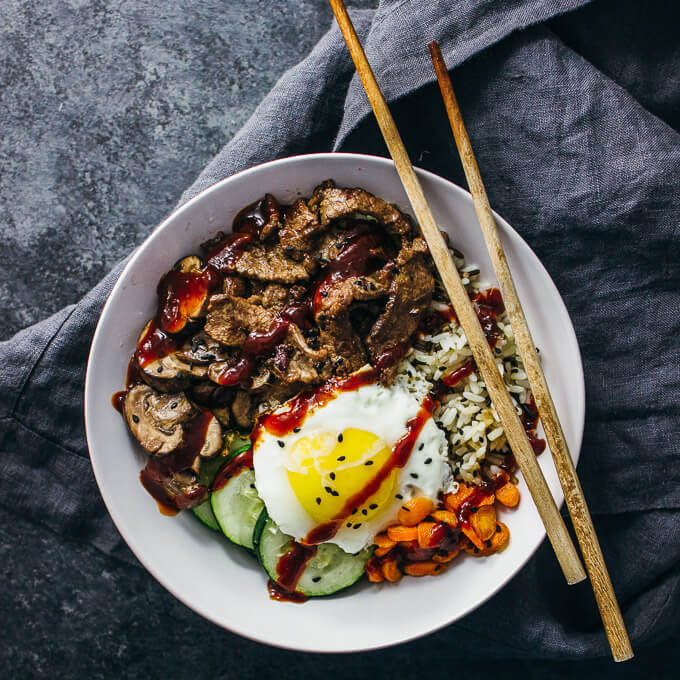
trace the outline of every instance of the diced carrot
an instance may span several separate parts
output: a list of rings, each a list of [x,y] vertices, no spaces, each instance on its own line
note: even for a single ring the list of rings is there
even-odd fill
[[[495,502],[495,494],[491,493],[489,496],[485,496],[482,500],[480,500],[477,507],[480,507],[489,505],[493,505]]]
[[[388,546],[380,548],[376,548],[373,554],[377,557],[382,557],[388,554],[392,549],[392,547],[386,547]]]
[[[447,538],[448,532],[444,524],[437,522],[424,521],[419,523],[417,527],[418,533],[418,543],[419,547],[427,549],[434,549],[440,547],[445,539]]]
[[[490,540],[491,542],[491,552],[501,552],[506,548],[509,541],[510,535],[508,527],[503,522],[498,522],[496,529]]]
[[[444,503],[447,509],[455,513],[460,507],[474,492],[474,486],[467,486],[463,483],[459,483],[459,487],[456,493],[449,493],[444,496]]]
[[[409,563],[404,566],[404,572],[412,576],[416,576],[435,575],[444,571],[444,566],[433,561],[424,561],[422,562],[415,562]]]
[[[387,530],[387,535],[391,540],[396,542],[417,540],[418,536],[418,532],[417,527],[411,527],[400,525],[389,526]]]
[[[398,512],[397,520],[404,526],[415,526],[427,517],[434,508],[434,504],[429,498],[421,497],[416,497],[405,502]]]
[[[507,507],[514,507],[518,505],[520,498],[520,494],[516,486],[510,482],[509,482],[496,490],[496,497],[498,501]]]
[[[476,533],[472,527],[473,526],[465,526],[460,528],[463,533],[478,550],[484,550],[485,546],[484,542],[481,539]]]
[[[382,572],[381,566],[379,561],[373,558],[370,558],[367,563],[365,569],[368,577],[371,582],[378,583],[384,580],[384,576]]]
[[[458,523],[457,518],[455,513],[447,510],[437,510],[431,513],[431,515],[434,520],[448,525],[450,528],[455,529]]]
[[[495,507],[492,505],[486,505],[478,508],[476,512],[470,515],[470,522],[477,536],[483,541],[489,540],[495,532],[497,520]]]
[[[460,548],[456,548],[456,549],[448,551],[437,551],[432,557],[432,561],[437,562],[435,563],[445,564],[453,560],[460,552]]]
[[[377,534],[374,538],[374,544],[380,548],[391,548],[395,546],[396,542],[390,539],[385,532]]]
[[[397,582],[402,578],[403,574],[399,568],[396,559],[392,559],[384,562],[382,566],[382,573],[385,579],[390,582]]]

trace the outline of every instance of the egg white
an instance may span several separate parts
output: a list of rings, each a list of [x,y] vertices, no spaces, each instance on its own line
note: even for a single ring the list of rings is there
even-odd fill
[[[383,440],[391,450],[406,431],[406,423],[419,413],[421,403],[402,386],[394,385],[389,388],[377,383],[363,386],[354,391],[340,392],[331,401],[309,413],[297,433],[293,432],[281,437],[274,436],[263,428],[254,444],[254,465],[257,490],[272,518],[284,532],[298,540],[304,539],[317,524],[300,503],[290,484],[288,476],[288,453],[298,439],[322,433],[331,433],[333,437],[351,427],[370,432]],[[388,526],[396,522],[397,513],[404,500],[414,497],[427,497],[436,502],[439,492],[448,488],[452,481],[451,469],[447,459],[447,443],[443,432],[430,417],[423,425],[406,465],[398,471],[397,487],[391,499],[374,516],[364,519],[358,529],[348,527],[344,524],[330,541],[349,553],[355,553],[372,544],[374,536]],[[276,410],[286,410],[285,404]]]

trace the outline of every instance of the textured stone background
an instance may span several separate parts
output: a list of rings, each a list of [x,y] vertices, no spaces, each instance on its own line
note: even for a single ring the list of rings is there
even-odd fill
[[[281,73],[300,59],[332,22],[327,0],[168,0],[162,3],[143,0],[108,2],[104,0],[0,0],[0,296],[4,310],[0,339],[76,300],[173,208],[181,193],[214,153],[233,135]],[[671,645],[640,652],[635,662],[617,668],[608,660],[570,664],[484,662],[484,649],[472,663],[447,658],[447,632],[434,636],[441,653],[432,659],[432,638],[390,650],[347,657],[296,654],[267,648],[222,631],[185,608],[140,568],[121,563],[0,509],[0,675],[4,678],[302,678],[391,677],[401,679],[464,673],[469,677],[505,678],[638,677],[653,672],[659,678],[677,677],[680,652]],[[353,1],[354,6],[372,7],[371,0]]]

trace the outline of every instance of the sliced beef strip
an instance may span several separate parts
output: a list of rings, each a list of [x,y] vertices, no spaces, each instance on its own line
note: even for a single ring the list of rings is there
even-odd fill
[[[275,317],[274,313],[257,304],[248,301],[247,299],[225,295],[216,295],[211,298],[204,330],[208,335],[223,344],[232,347],[241,347],[249,332],[254,330],[266,331],[270,328]]]
[[[249,394],[245,391],[238,391],[231,407],[232,414],[236,422],[242,429],[247,430],[252,427],[254,420],[254,412],[252,400]]]
[[[359,337],[351,325],[348,311],[338,317],[320,323],[321,330],[319,338],[322,347],[327,351],[330,364],[331,375],[345,376],[367,364],[366,352]]]
[[[292,296],[289,288],[281,284],[275,283],[270,283],[264,284],[260,282],[255,282],[252,288],[252,293],[247,301],[259,304],[269,311],[276,313],[283,312]]]
[[[399,345],[407,345],[429,305],[434,287],[434,278],[421,253],[408,259],[406,263],[394,269],[385,310],[377,319],[365,341],[372,362],[375,363],[382,352]],[[389,384],[393,379],[397,365],[382,368],[380,378],[384,383]]]
[[[308,384],[316,384],[323,381],[327,376],[327,364],[328,352],[324,349],[312,349],[306,341],[300,330],[295,324],[290,324],[285,339],[275,350],[274,354],[266,363],[276,378],[286,384],[297,383]]]
[[[330,179],[314,190],[314,194],[308,203],[310,209],[318,214],[319,220],[322,226],[328,225],[333,220],[358,215],[366,215],[374,218],[380,222],[391,235],[408,235],[411,231],[411,225],[407,217],[393,205],[360,188],[338,188]]]
[[[247,281],[239,277],[235,276],[226,275],[223,280],[222,287],[222,292],[228,295],[240,297],[246,297],[248,289],[248,285]]]
[[[389,278],[385,272],[380,272],[374,275],[362,276],[354,276],[341,280],[325,289],[326,295],[319,299],[319,307],[317,311],[317,321],[322,314],[326,318],[337,318],[346,312],[352,303],[374,300],[387,295],[389,283]]]
[[[286,216],[284,224],[279,231],[279,240],[285,252],[308,252],[313,246],[312,237],[325,229],[319,221],[317,214],[310,209],[304,199],[298,199],[291,206]]]
[[[231,271],[242,276],[263,281],[291,284],[301,281],[307,281],[315,269],[315,265],[309,257],[298,263],[285,255],[281,246],[268,244],[267,246],[257,243],[248,247],[230,266]]]

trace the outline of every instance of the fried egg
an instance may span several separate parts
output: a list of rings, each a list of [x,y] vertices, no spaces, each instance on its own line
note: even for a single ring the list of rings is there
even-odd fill
[[[253,444],[254,465],[257,490],[271,517],[285,533],[302,542],[316,529],[334,521],[340,528],[326,541],[334,543],[347,552],[354,553],[373,543],[373,537],[396,520],[398,510],[408,498],[423,496],[436,501],[439,492],[448,488],[452,480],[445,436],[415,396],[402,386],[386,387],[375,382],[351,391],[338,391],[324,404],[310,410],[298,428],[282,436],[277,436],[261,426]],[[407,424],[420,413],[426,417],[403,467],[395,467],[390,464],[395,446],[409,431]],[[283,404],[275,413],[285,412],[291,404]]]

